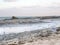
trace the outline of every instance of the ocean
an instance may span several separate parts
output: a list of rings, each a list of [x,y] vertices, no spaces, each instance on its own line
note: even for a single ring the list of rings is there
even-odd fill
[[[1,26],[0,27],[0,34],[3,34],[5,31],[6,34],[11,33],[17,33],[27,31],[31,31],[41,29],[51,28],[52,30],[57,27],[60,27],[60,19],[45,19],[47,20],[43,20],[49,23],[35,23],[29,24],[31,23],[27,24],[13,24],[15,25],[9,24]],[[0,17],[0,20],[7,19],[5,18],[11,19],[7,17]]]

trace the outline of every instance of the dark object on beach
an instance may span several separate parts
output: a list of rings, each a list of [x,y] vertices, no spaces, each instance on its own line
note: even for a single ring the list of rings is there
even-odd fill
[[[58,27],[56,31],[60,31],[60,27]]]
[[[20,45],[21,44],[25,44],[25,42],[23,41],[19,41],[18,44]]]
[[[50,30],[42,30],[40,36],[43,37],[47,37],[51,35],[52,33],[52,31]]]
[[[60,34],[60,27],[57,27],[56,34]]]
[[[12,19],[19,19],[17,17],[13,16],[12,15]]]

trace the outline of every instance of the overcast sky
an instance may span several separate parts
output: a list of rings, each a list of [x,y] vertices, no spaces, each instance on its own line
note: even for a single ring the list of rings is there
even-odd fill
[[[12,15],[17,16],[43,16],[50,15],[48,16],[53,15],[60,15],[60,0],[0,0],[0,16],[14,16]]]

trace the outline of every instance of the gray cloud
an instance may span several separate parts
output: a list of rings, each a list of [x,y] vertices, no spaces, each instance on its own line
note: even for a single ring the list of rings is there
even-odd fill
[[[6,2],[16,2],[18,0],[3,0]]]

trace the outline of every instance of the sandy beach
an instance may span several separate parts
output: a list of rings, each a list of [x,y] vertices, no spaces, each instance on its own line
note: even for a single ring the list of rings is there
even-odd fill
[[[23,45],[60,45],[60,34],[56,35],[53,35],[49,37],[44,37],[46,38],[39,39],[33,42],[30,42]]]

